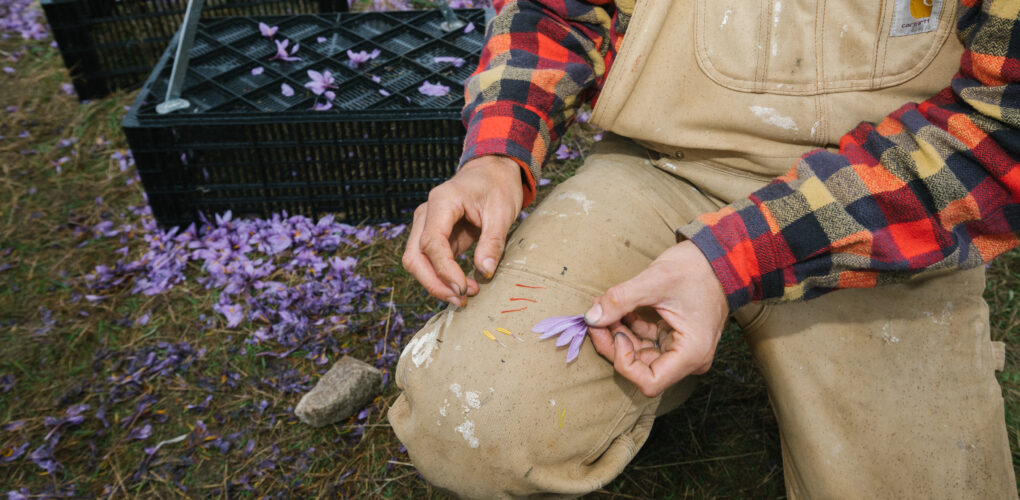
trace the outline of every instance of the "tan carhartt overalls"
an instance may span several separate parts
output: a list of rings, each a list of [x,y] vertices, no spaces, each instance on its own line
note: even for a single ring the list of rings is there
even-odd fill
[[[947,85],[958,67],[961,45],[954,35],[956,4],[937,0],[640,0],[592,119],[612,133],[594,149],[577,175],[559,185],[511,236],[497,274],[464,309],[449,308],[429,321],[404,350],[395,377],[403,391],[388,416],[418,470],[434,485],[465,497],[577,496],[603,486],[620,473],[646,439],[655,416],[682,403],[696,383],[686,379],[661,398],[646,399],[586,342],[577,360],[567,366],[564,352],[528,331],[545,317],[583,313],[604,290],[637,274],[674,241],[674,230],[697,215],[744,196],[786,170],[808,149],[832,146],[860,121],[877,121],[906,102],[923,100]],[[767,386],[780,429],[787,493],[792,498],[1016,498],[1016,487],[1004,420],[1003,399],[993,373],[1004,361],[1002,345],[990,343],[983,268],[876,289],[839,291],[808,302],[772,306],[748,305],[736,313]],[[500,332],[499,328],[520,335],[524,343]]]

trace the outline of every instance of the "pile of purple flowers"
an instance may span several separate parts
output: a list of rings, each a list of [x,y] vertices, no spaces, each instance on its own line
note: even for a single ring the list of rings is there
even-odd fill
[[[151,296],[167,292],[193,275],[196,282],[218,293],[218,300],[211,308],[225,320],[225,328],[236,328],[247,322],[254,322],[256,326],[245,326],[250,344],[269,344],[283,349],[268,355],[285,357],[298,350],[306,351],[306,357],[320,364],[327,363],[327,353],[339,353],[336,337],[360,325],[353,316],[372,312],[381,305],[393,309],[384,299],[389,290],[374,287],[371,281],[356,273],[357,258],[340,256],[339,249],[349,252],[378,239],[392,239],[401,234],[406,227],[389,225],[358,227],[336,222],[331,215],[315,221],[302,216],[275,215],[268,219],[234,219],[229,211],[198,227],[193,224],[182,231],[177,228],[161,230],[145,208],[137,209],[142,216],[141,231],[129,224],[116,225],[109,220],[92,227],[93,237],[119,239],[123,245],[132,237],[142,236],[148,249],[137,258],[98,266],[85,278],[89,293],[84,297],[91,302],[102,302],[108,293],[130,286],[131,293]],[[392,310],[391,323],[404,324],[399,312]]]
[[[0,5],[0,38],[8,38],[13,34],[20,36],[23,40],[42,40],[49,37],[48,26],[44,21],[42,12],[34,5],[32,0],[1,0]]]

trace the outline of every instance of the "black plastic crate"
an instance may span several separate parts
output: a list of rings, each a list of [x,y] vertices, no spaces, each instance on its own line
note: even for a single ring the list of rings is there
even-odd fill
[[[449,41],[469,37],[480,45],[485,15],[480,9],[457,10],[458,16],[478,27],[469,33],[459,30],[437,36],[416,28],[441,19],[439,11],[427,11],[235,18],[201,21],[194,42],[201,55],[191,59],[182,96],[191,102],[191,108],[161,116],[154,108],[163,101],[173,61],[173,47],[166,50],[122,123],[156,219],[165,226],[184,225],[199,220],[199,213],[212,214],[230,210],[236,215],[266,216],[283,211],[315,217],[330,213],[349,223],[409,220],[416,206],[425,201],[429,190],[454,174],[465,133],[460,117],[464,80],[477,65],[480,50],[470,51]],[[269,62],[265,50],[254,50],[264,43],[275,53],[275,45],[258,33],[258,22],[279,26],[280,32],[300,35],[299,62]],[[333,108],[323,112],[311,109],[318,98],[304,87],[309,70],[332,72],[337,87]],[[378,59],[350,68],[347,50],[368,50],[381,49]],[[424,81],[448,85],[447,96],[425,96],[418,89]],[[435,63],[434,57],[461,57],[465,64]],[[284,82],[296,91],[290,98],[280,94]],[[223,31],[240,32],[243,36],[219,37]],[[265,68],[261,74],[251,74],[256,67]]]
[[[42,6],[80,99],[91,99],[104,96],[116,89],[128,89],[136,87],[147,77],[181,24],[188,0],[42,0]],[[328,13],[348,11],[348,0],[206,0],[202,18],[237,16]]]

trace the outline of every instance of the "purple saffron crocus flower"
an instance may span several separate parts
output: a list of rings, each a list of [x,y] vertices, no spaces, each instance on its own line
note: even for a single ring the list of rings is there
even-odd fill
[[[581,154],[579,151],[574,150],[567,145],[561,144],[555,153],[557,159],[562,160],[571,160],[579,158]]]
[[[294,90],[290,85],[286,83],[282,83],[281,86],[281,94],[286,97],[292,97],[294,94]]]
[[[430,96],[446,96],[449,92],[449,87],[438,83],[433,84],[433,83],[426,81],[417,89],[422,94]]]
[[[263,22],[259,22],[259,29],[262,36],[272,39],[278,30],[278,26],[270,26]]]
[[[358,52],[354,52],[351,50],[347,50],[347,55],[349,59],[349,64],[351,68],[356,68],[361,64],[377,58],[381,53],[380,49],[374,49],[371,53],[363,50]]]
[[[584,320],[583,314],[570,316],[551,317],[543,320],[536,324],[531,330],[535,333],[539,333],[544,334],[539,338],[544,339],[559,335],[556,344],[557,347],[561,347],[570,343],[566,360],[568,364],[578,356],[580,347],[586,336],[588,327]]]
[[[295,44],[289,51],[287,49],[290,42],[289,38],[284,40],[273,40],[277,47],[277,51],[273,56],[268,59],[271,61],[275,60],[290,61],[300,61],[302,58],[294,56],[299,47],[299,44]]]
[[[129,436],[131,439],[142,440],[149,438],[152,434],[152,427],[150,423],[145,423],[144,426],[132,428],[130,432],[129,431]]]
[[[329,71],[325,71],[321,73],[313,70],[308,70],[307,74],[311,81],[305,84],[305,88],[310,89],[316,96],[323,95],[329,88],[336,88],[333,77]]]

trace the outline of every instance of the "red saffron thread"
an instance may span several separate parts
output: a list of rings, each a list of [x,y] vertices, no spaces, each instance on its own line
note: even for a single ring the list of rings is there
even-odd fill
[[[512,297],[508,300],[513,301],[529,301],[527,302],[537,303],[537,301],[532,299],[526,298],[516,298]]]
[[[531,286],[517,283],[515,286],[532,289],[545,289],[545,287],[537,286]]]
[[[505,310],[501,311],[501,314],[512,312],[517,312],[522,311],[527,309],[527,307],[523,307],[518,309]]]

